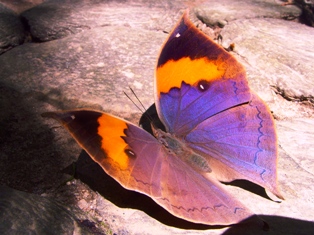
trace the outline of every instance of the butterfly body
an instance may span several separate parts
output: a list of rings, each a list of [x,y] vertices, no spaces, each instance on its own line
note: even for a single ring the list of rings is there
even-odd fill
[[[187,163],[190,167],[193,167],[196,171],[205,172],[211,172],[211,170],[205,158],[200,155],[196,153],[190,148],[187,147],[185,143],[181,140],[170,134],[162,131],[162,130],[153,128],[153,131],[154,135],[163,146],[164,151],[165,151],[172,155],[172,157],[179,157],[182,161]]]
[[[106,113],[92,110],[75,110],[46,113],[42,116],[55,118],[67,129],[80,145],[105,171],[125,188],[146,194],[161,206],[174,215],[193,222],[214,225],[227,225],[237,223],[254,214],[235,198],[227,192],[224,186],[219,181],[229,182],[236,179],[247,179],[267,189],[282,199],[277,184],[276,164],[277,158],[277,140],[273,118],[265,103],[249,88],[244,69],[235,58],[197,29],[190,21],[186,12],[172,32],[162,49],[157,63],[155,75],[155,102],[159,118],[165,128],[165,132],[151,124],[154,136],[129,122]]]

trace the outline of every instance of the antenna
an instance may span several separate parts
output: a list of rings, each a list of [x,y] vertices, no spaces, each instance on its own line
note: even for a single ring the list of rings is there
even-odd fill
[[[129,88],[136,99],[140,105],[138,105],[125,91],[124,93],[129,100],[137,107],[137,109],[141,111],[143,115],[142,116],[140,120],[140,124],[143,125],[142,128],[151,133],[152,134],[153,134],[151,129],[151,125],[154,125],[154,127],[156,126],[156,128],[160,126],[160,125],[155,126],[154,119],[149,113],[152,107],[152,106],[148,109],[145,108],[143,104],[135,93],[133,89],[130,86]],[[149,124],[144,124],[144,122],[145,118],[148,122],[149,120]],[[157,116],[157,112],[155,115]]]
[[[147,110],[144,106],[143,104],[135,93],[133,89],[130,87],[129,88],[133,94],[135,98],[136,98],[138,102],[142,107],[143,108],[141,108],[135,103],[133,99],[131,99],[131,98],[127,93],[123,91],[124,93],[127,97],[138,109],[138,110],[142,112],[143,115],[145,111],[146,112]]]

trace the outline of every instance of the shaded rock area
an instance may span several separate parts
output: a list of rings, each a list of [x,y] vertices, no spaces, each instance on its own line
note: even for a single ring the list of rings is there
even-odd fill
[[[1,217],[0,230],[2,234],[51,234],[51,230],[56,234],[101,234],[101,232],[96,229],[93,221],[86,220],[86,214],[84,214],[79,210],[75,213],[68,210],[63,206],[51,199],[44,197],[15,190],[4,186],[0,186],[0,211]],[[77,216],[81,214],[81,217]]]
[[[288,0],[282,5],[289,5],[293,4],[297,6],[302,10],[302,14],[299,16],[299,20],[307,25],[314,27],[314,1],[312,0]]]
[[[291,5],[282,6],[286,2],[273,0],[235,1],[230,0],[189,2],[178,0],[147,1],[143,0],[110,1],[94,0],[24,0],[8,1],[0,0],[0,9],[0,173],[0,234],[46,233],[48,227],[51,234],[229,234],[314,234],[314,149],[312,144],[314,137],[314,83],[313,72],[314,50],[314,29],[302,23],[299,18],[305,13],[301,6]],[[175,218],[144,195],[126,190],[104,173],[80,148],[64,129],[54,121],[41,118],[40,114],[47,111],[84,107],[103,110],[137,124],[141,114],[123,94],[131,87],[146,108],[154,102],[153,87],[154,69],[159,51],[170,30],[187,7],[191,8],[191,18],[200,29],[217,39],[227,49],[233,42],[235,46],[231,52],[245,67],[251,88],[268,104],[276,120],[279,149],[278,171],[279,184],[285,199],[281,204],[270,200],[263,190],[247,183],[237,182],[226,186],[230,192],[268,223],[270,229],[266,232],[260,226],[248,221],[233,227],[223,227],[199,225]]]
[[[26,27],[25,27],[20,18],[14,11],[6,7],[0,3],[0,54],[1,54],[8,50],[25,42],[27,37]]]

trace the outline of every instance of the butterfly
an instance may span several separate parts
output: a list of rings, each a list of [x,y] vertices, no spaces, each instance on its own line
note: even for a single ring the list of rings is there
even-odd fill
[[[104,171],[127,189],[143,193],[150,197],[158,204],[177,217],[193,222],[211,225],[228,225],[238,223],[254,214],[229,193],[221,182],[228,182],[238,179],[248,180],[265,188],[278,197],[283,198],[278,188],[276,167],[277,161],[277,140],[274,121],[267,106],[249,87],[244,67],[230,54],[194,26],[190,20],[188,11],[186,11],[173,30],[164,44],[159,56],[155,72],[155,103],[159,118],[165,128],[165,132],[151,122],[152,135],[141,128],[127,121],[103,112],[85,109],[51,112],[44,113],[43,116],[56,119],[66,128],[77,142]]]

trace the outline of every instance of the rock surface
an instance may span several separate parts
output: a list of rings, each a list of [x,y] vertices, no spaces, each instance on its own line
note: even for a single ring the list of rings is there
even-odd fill
[[[44,221],[56,211],[65,216],[68,229],[64,234],[76,234],[75,226],[82,228],[75,218],[85,221],[94,221],[91,226],[85,226],[86,231],[97,234],[217,234],[314,234],[314,187],[314,149],[312,144],[314,137],[314,83],[313,72],[314,50],[314,29],[299,23],[297,19],[301,12],[295,5],[283,6],[281,1],[265,0],[241,1],[222,0],[184,6],[184,1],[143,1],[139,0],[127,1],[76,0],[26,1],[20,0],[20,11],[7,1],[0,1],[0,9],[15,17],[13,22],[1,20],[0,43],[7,39],[11,39],[0,57],[0,147],[0,184],[33,194],[24,194],[5,187],[0,187],[0,194],[7,196],[0,199],[0,206],[8,212],[0,214],[0,233],[5,234],[8,223],[2,223],[3,219],[10,214],[10,223],[15,224],[21,234],[27,230],[19,216],[15,217],[17,197],[7,195],[20,195],[17,200],[33,200],[35,205],[20,203],[20,212],[36,221]],[[137,123],[141,114],[123,94],[131,86],[146,107],[154,102],[153,91],[154,68],[159,50],[171,29],[186,7],[190,7],[193,19],[206,32],[205,22],[212,27],[224,26],[219,32],[223,38],[222,43],[225,48],[235,42],[233,53],[246,68],[250,86],[269,106],[276,120],[279,142],[279,184],[285,199],[282,203],[277,203],[266,198],[263,193],[254,193],[231,185],[226,187],[240,200],[269,224],[270,228],[266,233],[260,226],[249,223],[228,228],[196,225],[173,217],[145,196],[124,189],[109,177],[85,155],[63,128],[52,120],[41,119],[40,114],[46,111],[84,107],[99,109]],[[18,46],[28,33],[33,41]],[[67,214],[62,205],[66,205],[74,213]],[[22,27],[11,28],[12,22]],[[73,171],[77,179],[72,179]],[[47,210],[48,204],[53,210]],[[38,213],[42,209],[47,213]],[[59,229],[53,234],[60,234]]]
[[[37,195],[14,190],[4,186],[0,186],[0,216],[1,220],[0,227],[1,234],[49,234],[53,231],[54,234],[93,234],[101,232],[96,229],[93,221],[86,220],[86,215],[79,211],[81,210],[72,211],[68,210],[62,205],[49,198],[43,197]]]
[[[25,28],[21,20],[17,14],[12,10],[6,7],[0,3],[0,55],[6,51],[11,49],[12,48],[21,44],[26,40],[26,36],[27,36]]]

